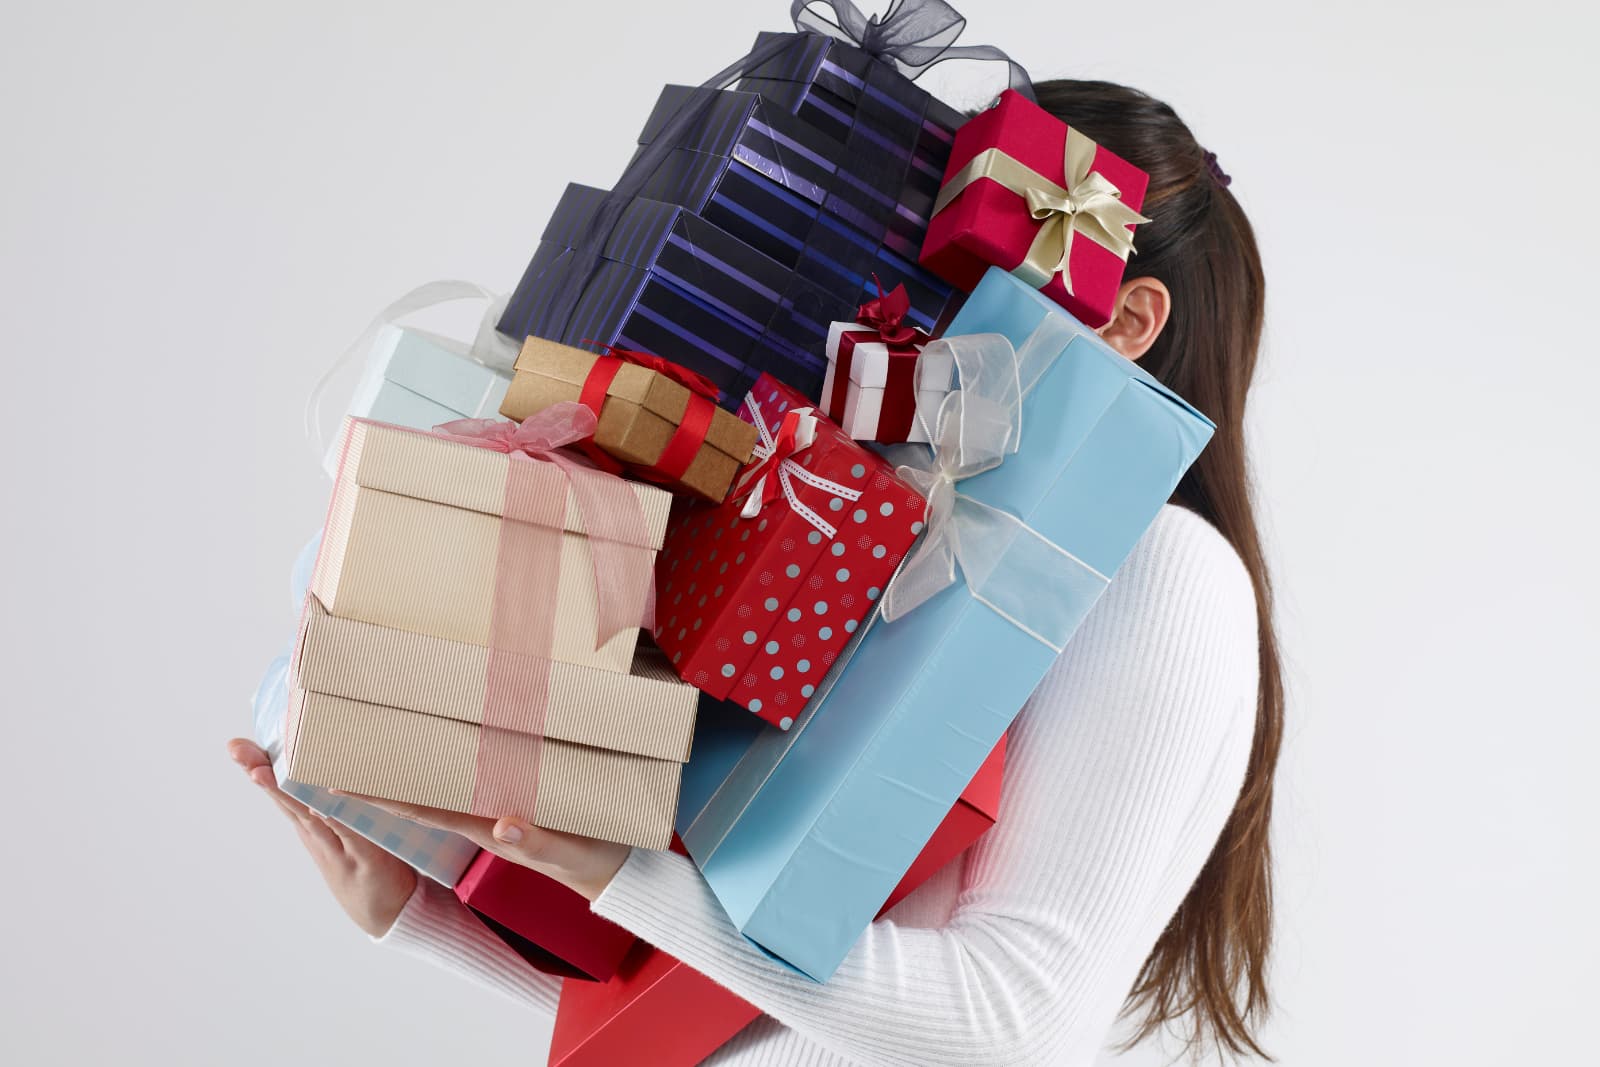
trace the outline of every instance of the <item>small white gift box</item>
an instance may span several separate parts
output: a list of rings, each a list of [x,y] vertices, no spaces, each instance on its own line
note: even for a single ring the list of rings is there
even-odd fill
[[[914,414],[919,406],[931,416],[950,389],[954,368],[948,352],[939,345],[931,357],[921,353],[929,338],[919,332],[914,340],[903,344],[888,344],[874,326],[855,322],[834,322],[830,328],[826,350],[828,365],[821,398],[822,408],[852,439],[884,443],[927,442],[928,436]],[[918,364],[930,358],[935,362],[918,368]]]

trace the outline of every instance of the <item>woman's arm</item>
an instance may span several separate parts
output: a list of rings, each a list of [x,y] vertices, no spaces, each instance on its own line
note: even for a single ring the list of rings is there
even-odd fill
[[[427,878],[419,878],[417,888],[389,930],[373,941],[430,961],[469,980],[539,1010],[555,1014],[560,989],[560,979],[535,970],[472,914],[451,891]]]
[[[253,741],[237,737],[228,743],[229,754],[251,781],[287,816],[338,904],[373,940],[434,961],[448,969],[533,1006],[554,1013],[559,991],[559,980],[535,971],[471,914],[449,890],[415,872],[409,865],[337,820],[314,811],[278,788],[268,753]]]
[[[845,1056],[872,1064],[1035,1064],[1089,1058],[1104,1039],[1147,953],[1197,875],[1235,802],[1251,741],[1256,693],[1256,624],[1250,582],[1232,551],[1203,520],[1168,507],[1013,726],[1000,820],[970,855],[957,912],[942,930],[906,929],[886,920],[874,923],[830,981],[820,986],[776,964],[737,933],[692,865],[680,856],[635,850],[596,901],[595,910],[733,990],[781,1022]]]

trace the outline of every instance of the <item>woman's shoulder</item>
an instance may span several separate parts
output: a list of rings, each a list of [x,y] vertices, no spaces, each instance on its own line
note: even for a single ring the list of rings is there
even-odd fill
[[[1100,667],[1137,678],[1143,687],[1190,686],[1197,674],[1206,677],[1223,691],[1253,698],[1257,682],[1258,638],[1255,593],[1249,573],[1232,545],[1205,519],[1182,507],[1167,505],[1112,579],[1111,585],[1069,646],[1065,660],[1077,659],[1081,670],[1091,658]]]
[[[1251,576],[1233,546],[1210,522],[1186,508],[1171,504],[1164,506],[1114,578],[1108,597],[1134,602],[1127,606],[1166,615],[1172,612],[1201,613],[1217,624],[1226,624],[1254,637],[1256,630],[1256,602]]]

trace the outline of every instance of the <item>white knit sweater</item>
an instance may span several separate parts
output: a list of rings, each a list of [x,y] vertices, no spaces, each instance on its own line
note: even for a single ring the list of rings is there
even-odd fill
[[[635,850],[593,909],[728,987],[767,1013],[706,1062],[715,1065],[1089,1065],[1101,1049],[1142,962],[1201,868],[1237,797],[1251,743],[1258,676],[1256,615],[1249,578],[1237,556],[1212,526],[1185,510],[1168,506],[1162,513],[1022,712],[1011,732],[999,822],[966,857],[951,864],[869,929],[830,981],[820,985],[775,964],[735,931],[689,861],[674,854]],[[498,943],[447,891],[425,880],[384,940],[549,1012],[554,1010],[559,986]]]

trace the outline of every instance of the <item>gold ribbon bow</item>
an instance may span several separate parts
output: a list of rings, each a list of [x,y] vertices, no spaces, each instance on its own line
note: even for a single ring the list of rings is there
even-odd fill
[[[1126,227],[1151,221],[1121,201],[1121,190],[1103,174],[1091,171],[1098,145],[1075,128],[1069,128],[1064,153],[1065,188],[995,147],[978,154],[942,187],[935,205],[935,215],[952,201],[968,186],[984,177],[1023,197],[1033,218],[1042,223],[1024,259],[1011,272],[1032,287],[1041,288],[1059,273],[1068,294],[1074,294],[1069,264],[1074,235],[1080,233],[1125,261],[1134,249],[1132,234]]]

